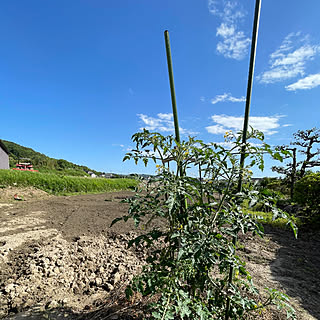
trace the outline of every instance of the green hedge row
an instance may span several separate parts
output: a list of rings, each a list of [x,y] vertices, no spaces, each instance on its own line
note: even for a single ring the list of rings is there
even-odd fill
[[[26,187],[31,186],[45,191],[49,193],[56,194],[86,193],[93,193],[114,191],[132,189],[138,184],[138,180],[128,179],[112,179],[66,176],[45,173],[24,171],[4,170],[0,170],[0,186],[17,186]]]

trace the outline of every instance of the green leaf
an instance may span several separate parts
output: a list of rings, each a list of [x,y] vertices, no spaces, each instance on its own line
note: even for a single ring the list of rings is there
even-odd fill
[[[127,299],[131,299],[129,298],[132,297],[133,293],[132,288],[129,286],[127,286],[125,290],[125,294]]]
[[[283,157],[281,156],[279,152],[277,152],[273,154],[273,158],[276,160],[278,160],[282,162],[283,161]]]
[[[111,224],[110,227],[111,227],[116,223],[123,220],[123,218],[121,217],[117,217],[119,218],[114,219]]]
[[[154,318],[155,319],[162,319],[162,315],[157,311],[153,311],[152,314],[152,315]]]

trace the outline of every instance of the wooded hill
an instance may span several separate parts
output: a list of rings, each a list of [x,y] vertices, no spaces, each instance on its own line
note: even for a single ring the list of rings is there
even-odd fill
[[[22,146],[13,142],[2,140],[9,152],[9,156],[10,168],[15,167],[16,163],[23,158],[27,158],[29,162],[31,162],[35,169],[39,170],[41,172],[51,172],[72,175],[77,176],[81,176],[86,175],[86,171],[91,171],[96,174],[100,174],[101,172],[96,171],[85,166],[75,164],[66,160],[62,159],[57,159],[51,158],[30,148]]]

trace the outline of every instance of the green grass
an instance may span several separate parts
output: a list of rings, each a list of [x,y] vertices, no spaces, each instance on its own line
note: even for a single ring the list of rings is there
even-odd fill
[[[0,186],[10,186],[27,187],[32,186],[52,194],[61,195],[80,193],[97,193],[133,189],[138,183],[138,181],[133,179],[115,179],[93,178],[69,176],[66,176],[48,173],[22,171],[6,170],[0,170]]]
[[[257,218],[259,222],[283,229],[290,229],[290,226],[286,223],[288,222],[286,219],[280,218],[273,220],[273,216],[272,212],[266,212],[258,211],[246,210],[246,212],[253,216]],[[301,222],[299,218],[292,216],[291,217],[292,221],[299,227],[301,224]]]
[[[70,176],[85,177],[89,177],[89,173],[88,175],[84,170],[76,169],[62,169],[64,170],[51,169],[43,167],[41,168],[35,168],[41,173],[52,174]]]

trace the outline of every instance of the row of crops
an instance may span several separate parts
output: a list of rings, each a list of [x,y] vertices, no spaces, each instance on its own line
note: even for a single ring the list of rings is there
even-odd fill
[[[138,182],[133,179],[97,179],[85,177],[65,176],[60,175],[36,172],[35,172],[4,170],[0,170],[0,186],[6,187],[7,186],[30,187],[35,187],[52,194],[61,194],[84,193],[93,193],[114,191],[119,190],[134,189]]]

